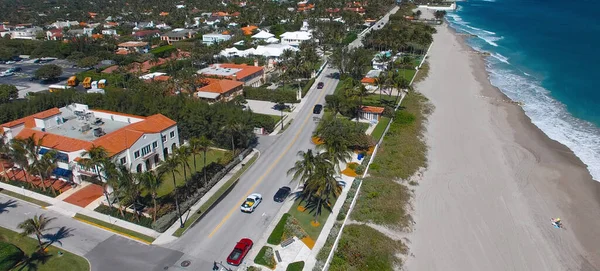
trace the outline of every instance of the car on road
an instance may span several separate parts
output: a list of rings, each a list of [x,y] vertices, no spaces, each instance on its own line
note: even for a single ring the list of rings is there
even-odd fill
[[[319,82],[317,85],[317,89],[323,89],[324,85],[324,83],[323,82]]]
[[[6,61],[5,64],[13,64],[17,62],[14,61]]]
[[[257,193],[250,194],[241,206],[241,211],[244,212],[252,213],[262,201],[262,195],[261,195]]]
[[[227,258],[227,263],[234,266],[239,266],[242,262],[244,258],[252,247],[254,242],[250,239],[246,238],[242,238],[235,246],[232,252],[231,252]]]
[[[6,71],[1,73],[0,72],[0,77],[5,77],[14,75],[14,73],[12,72]]]
[[[283,202],[289,196],[291,192],[291,188],[286,186],[284,186],[280,188],[279,189],[275,194],[273,198],[275,202]]]
[[[6,71],[9,72],[18,72],[22,71],[22,68],[20,67],[12,67],[14,68],[10,68]]]
[[[323,106],[320,104],[316,104],[313,109],[313,113],[316,114],[320,114],[322,110]]]

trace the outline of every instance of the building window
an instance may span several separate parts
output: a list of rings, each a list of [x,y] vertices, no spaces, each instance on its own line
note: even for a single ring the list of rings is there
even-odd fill
[[[170,133],[170,138],[174,138],[175,137],[175,133],[176,132],[172,131]]]
[[[162,141],[165,142],[167,141],[167,136],[166,135],[162,135]]]
[[[151,146],[149,145],[146,146],[141,149],[141,151],[143,156],[144,156],[151,152]]]
[[[125,165],[126,163],[126,157],[122,157],[120,160],[121,165]]]
[[[140,157],[140,152],[139,151],[135,151],[134,154],[134,158],[136,159]]]
[[[158,147],[158,144],[156,140],[154,143],[153,141],[152,147],[153,149]]]

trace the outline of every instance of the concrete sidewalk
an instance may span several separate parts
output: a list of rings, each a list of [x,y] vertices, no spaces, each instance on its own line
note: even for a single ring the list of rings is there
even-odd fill
[[[241,163],[240,163],[231,170],[214,186],[195,204],[191,207],[189,211],[181,215],[186,216],[194,213],[209,199],[229,180],[240,170],[242,169],[242,164],[246,164],[257,153],[260,157],[260,153],[258,150],[254,149],[251,153],[244,158]],[[153,244],[160,245],[166,244],[178,239],[178,237],[172,235],[180,228],[179,220],[168,229],[157,237]]]

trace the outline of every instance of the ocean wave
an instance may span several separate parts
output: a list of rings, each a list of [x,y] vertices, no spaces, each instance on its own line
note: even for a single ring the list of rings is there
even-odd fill
[[[517,74],[513,71],[509,69],[497,67],[496,64],[487,65],[491,83],[497,87],[511,99],[515,101],[519,101],[524,103],[523,109],[530,118],[533,124],[539,128],[550,138],[563,144],[573,151],[575,155],[581,159],[583,163],[587,165],[588,170],[595,180],[600,180],[600,129],[591,123],[573,117],[567,110],[565,105],[554,99],[550,96],[550,92],[542,87],[538,81]]]
[[[497,37],[495,32],[490,31],[472,26],[467,22],[463,20],[460,16],[454,13],[452,13],[447,15],[451,26],[453,26],[456,30],[464,32],[469,34],[474,35],[478,38],[484,41],[488,44],[495,47],[500,46],[495,42],[504,38],[502,37]]]
[[[499,53],[492,53],[491,56],[496,59],[504,63],[509,64],[510,64],[510,61],[509,63],[508,58]]]

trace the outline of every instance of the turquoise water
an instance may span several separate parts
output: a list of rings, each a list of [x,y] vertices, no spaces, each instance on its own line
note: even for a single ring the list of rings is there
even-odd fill
[[[492,83],[513,100],[524,102],[523,108],[534,124],[551,138],[562,143],[571,149],[587,166],[594,179],[600,180],[600,89],[596,82],[600,75],[600,55],[596,50],[600,35],[600,20],[595,13],[600,7],[600,2],[579,0],[565,2],[554,0],[539,1],[529,0],[522,1],[512,0],[470,0],[466,2],[459,2],[457,11],[448,14],[447,18],[451,26],[458,31],[478,35],[468,39],[469,45],[477,50],[490,52],[491,56],[486,59],[487,69]]]

